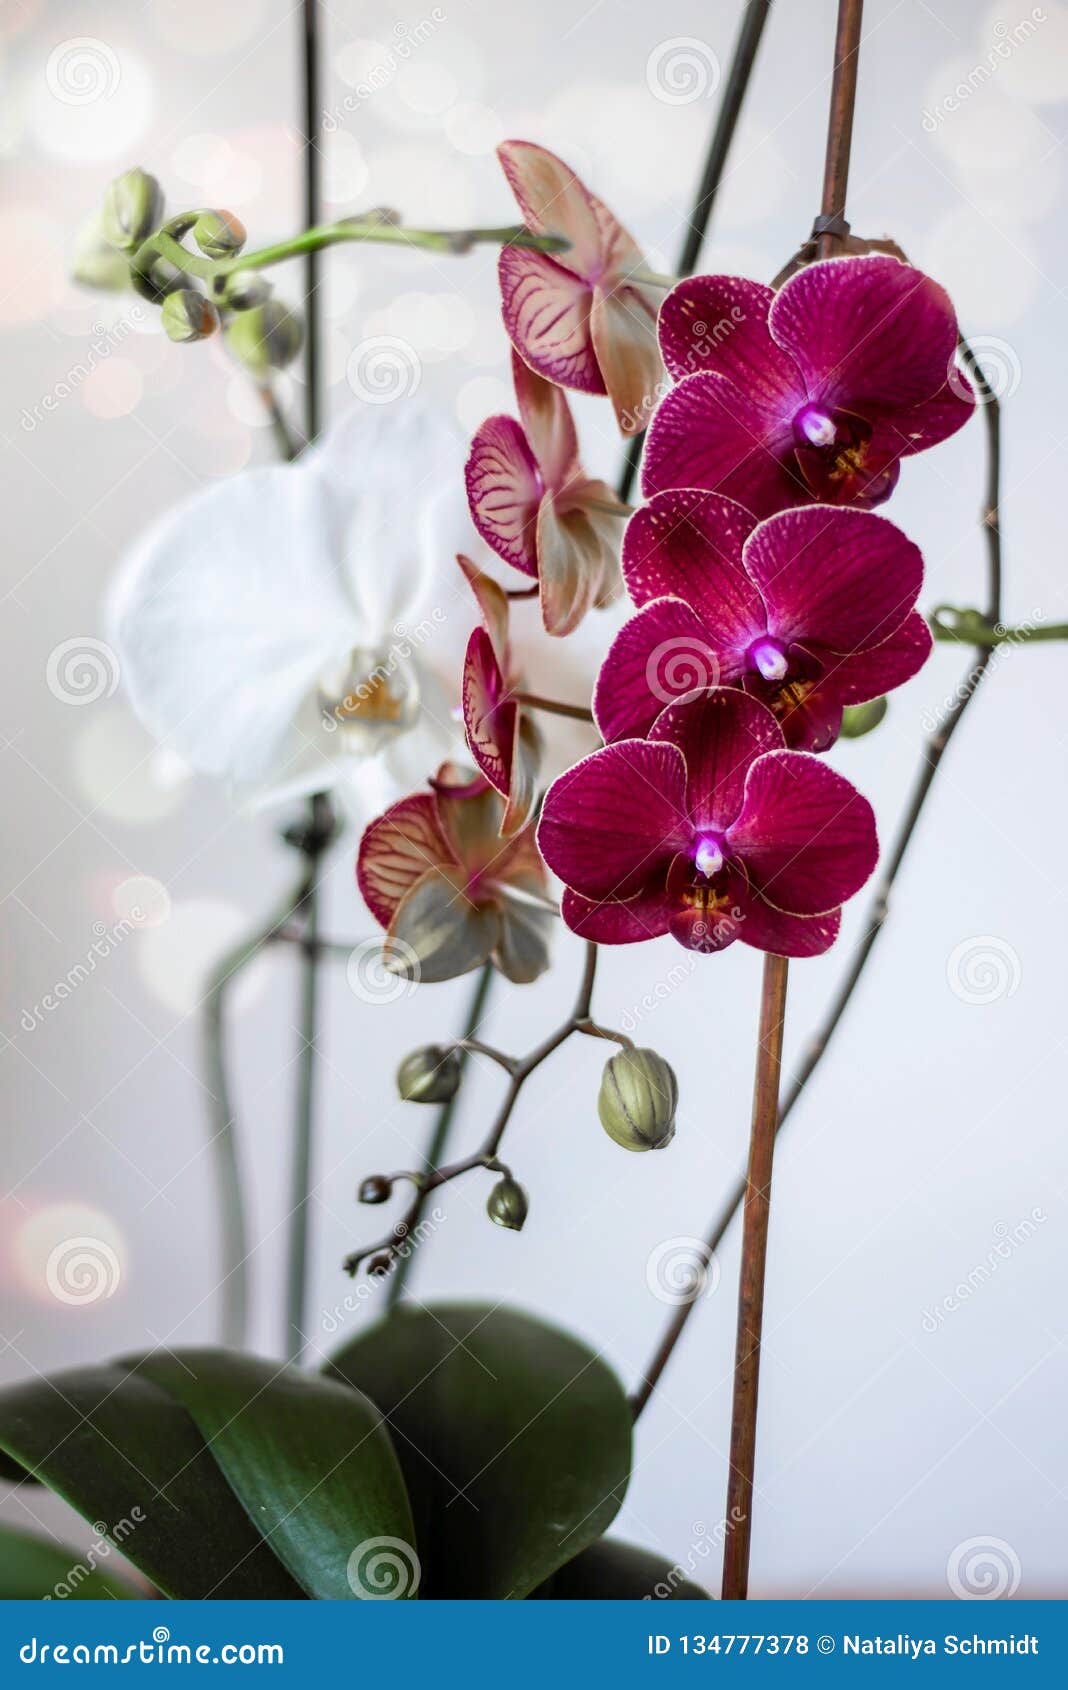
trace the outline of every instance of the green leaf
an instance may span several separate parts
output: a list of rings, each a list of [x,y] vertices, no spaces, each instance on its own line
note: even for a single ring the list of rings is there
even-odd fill
[[[390,1596],[416,1595],[414,1529],[400,1467],[379,1410],[356,1390],[255,1357],[218,1350],[181,1350],[136,1358],[137,1377],[150,1379],[185,1407],[244,1509],[284,1565],[312,1598],[341,1599],[384,1594],[375,1581],[387,1581]]]
[[[629,1544],[603,1539],[585,1550],[532,1593],[532,1598],[560,1600],[619,1600],[664,1599],[711,1600],[706,1590],[682,1577],[681,1570],[658,1555]]]
[[[37,1600],[46,1598],[95,1600],[138,1599],[141,1594],[123,1579],[89,1563],[101,1552],[82,1551],[63,1546],[12,1526],[0,1523],[0,1600]]]
[[[423,1571],[423,1594],[439,1598],[522,1598],[601,1534],[617,1512],[630,1472],[631,1416],[621,1385],[607,1366],[577,1339],[518,1312],[486,1305],[442,1304],[427,1308],[401,1308],[344,1348],[331,1362],[331,1373],[366,1392],[384,1412],[392,1429],[412,1504]]]
[[[37,1378],[0,1391],[0,1446],[82,1514],[114,1534],[123,1521],[123,1553],[166,1595],[177,1598],[300,1598],[303,1593],[265,1545],[224,1479],[187,1413],[162,1389],[116,1366],[98,1366]]]

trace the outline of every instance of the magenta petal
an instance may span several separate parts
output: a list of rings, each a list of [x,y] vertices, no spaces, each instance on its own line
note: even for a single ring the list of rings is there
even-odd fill
[[[737,678],[738,666],[728,657],[726,667],[711,643],[700,617],[679,599],[667,598],[650,601],[619,631],[601,667],[594,694],[594,716],[605,741],[645,736],[662,710],[675,699]]]
[[[914,407],[889,409],[872,405],[866,406],[866,417],[874,427],[869,449],[874,459],[907,456],[938,444],[951,436],[968,421],[976,407],[971,388],[964,377],[957,371],[951,384],[947,383],[931,398]]]
[[[580,277],[540,251],[507,245],[501,252],[498,266],[504,324],[514,347],[533,369],[555,384],[602,395],[606,390],[593,348],[589,317],[593,299],[592,288]]]
[[[738,924],[738,937],[752,948],[782,956],[801,958],[822,954],[833,944],[839,933],[841,913],[839,908],[818,916],[800,916],[788,914],[775,908],[751,890],[741,907],[743,915]]]
[[[768,313],[775,294],[769,287],[749,280],[723,274],[682,280],[664,299],[659,316],[659,338],[664,361],[673,378],[680,380],[700,370],[711,370],[729,378],[760,407],[775,416],[790,418],[808,397],[796,362],[773,341],[768,326]]]
[[[865,652],[842,658],[826,654],[823,660],[827,668],[827,684],[841,704],[863,703],[889,692],[912,678],[926,662],[934,643],[925,617],[914,611],[887,640]]]
[[[759,517],[812,498],[794,457],[792,434],[770,424],[764,412],[727,378],[707,371],[689,377],[664,398],[651,423],[643,460],[642,483],[646,496],[668,488],[705,488],[732,499]]]
[[[743,862],[754,888],[776,907],[798,915],[817,915],[831,911],[855,893],[870,876],[879,855],[872,807],[849,781],[814,756],[796,751],[776,751],[757,759],[749,770],[741,812],[729,831],[729,850]]]
[[[599,213],[598,204],[569,166],[549,150],[527,141],[507,140],[496,149],[499,160],[529,228],[536,233],[553,233],[565,237],[571,244],[563,261],[579,273],[587,275],[599,269],[611,238]]]
[[[443,830],[437,805],[429,794],[417,794],[398,801],[367,827],[361,838],[356,871],[359,890],[375,919],[388,928],[399,904],[420,878],[432,868],[456,867],[456,856]]]
[[[496,790],[507,797],[510,789],[517,705],[506,697],[505,684],[489,633],[482,627],[476,627],[470,637],[465,658],[462,681],[462,707],[468,745],[479,769]]]
[[[773,337],[796,360],[807,383],[811,398],[843,403],[868,399],[884,406],[913,406],[931,398],[944,386],[956,346],[957,328],[954,310],[946,292],[923,273],[885,254],[824,260],[805,267],[786,282],[771,306],[768,323]]]
[[[631,518],[624,533],[622,556],[623,574],[630,596],[638,606],[660,597],[678,597],[691,605],[724,647],[743,647],[766,628],[764,605],[742,565],[742,547],[757,520],[742,506],[717,494],[691,488],[670,490],[657,494]]]
[[[833,676],[821,680],[798,701],[792,703],[780,693],[776,699],[776,716],[787,746],[792,749],[810,752],[825,752],[837,739],[841,730],[843,714],[843,701],[836,690]],[[746,691],[762,702],[768,702],[778,691],[751,673],[742,683]],[[841,659],[835,653],[814,653],[809,654],[833,669],[834,664],[854,662],[853,658]],[[797,654],[803,649],[795,646],[792,653]]]
[[[486,420],[474,436],[465,470],[467,493],[472,520],[481,536],[500,556],[527,575],[537,575],[536,523],[542,488],[537,466],[521,427],[512,417],[501,415]]]
[[[569,888],[565,888],[561,904],[563,918],[567,926],[581,937],[599,944],[623,944],[659,937],[668,931],[669,916],[661,885],[657,886],[626,901],[595,902],[584,898]]]
[[[719,687],[670,705],[659,715],[650,731],[651,742],[666,741],[678,747],[685,760],[687,772],[687,804],[694,828],[723,831],[733,823],[742,806],[747,773],[757,757],[783,747],[783,735],[770,710],[746,693],[729,687]]]
[[[760,525],[745,544],[744,560],[767,605],[769,629],[782,643],[815,643],[843,653],[863,650],[884,640],[902,623],[914,605],[923,580],[923,559],[918,547],[893,524],[875,513],[822,505],[781,512]]]
[[[640,893],[690,840],[692,834],[685,815],[686,771],[682,756],[674,746],[631,739],[597,750],[553,782],[545,798],[537,838],[544,860],[565,884],[592,900],[625,899]]]

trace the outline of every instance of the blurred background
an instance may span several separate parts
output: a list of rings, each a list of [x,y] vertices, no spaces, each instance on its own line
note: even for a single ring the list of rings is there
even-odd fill
[[[276,904],[295,869],[275,815],[247,816],[138,727],[105,647],[104,597],[131,540],[172,503],[273,453],[259,401],[218,344],[174,347],[135,296],[89,296],[67,281],[77,231],[116,173],[138,162],[161,178],[170,207],[228,206],[260,245],[300,227],[299,10],[281,0],[147,0],[135,5],[5,0],[0,8],[0,330],[3,364],[3,1092],[0,1365],[5,1380],[145,1346],[216,1340],[220,1249],[198,1011],[207,970]],[[971,1594],[977,1557],[1001,1594],[1064,1595],[1068,1499],[1064,1063],[1064,653],[1051,643],[1001,653],[953,744],[893,902],[892,918],[836,1047],[789,1123],[776,1160],[753,1554],[754,1595]],[[1004,404],[1005,613],[1010,622],[1068,617],[1063,550],[1066,227],[1062,181],[1068,74],[1068,6],[868,0],[849,211],[858,233],[891,236],[947,288]],[[389,203],[414,225],[499,224],[516,216],[492,148],[511,133],[557,149],[635,232],[655,269],[673,269],[740,15],[736,0],[505,7],[483,0],[404,8],[335,0],[324,6],[327,216]],[[506,1151],[532,1202],[521,1236],[489,1225],[481,1179],[454,1183],[410,1281],[415,1295],[510,1301],[575,1328],[633,1384],[673,1309],[678,1268],[744,1163],[761,959],[743,948],[696,962],[667,939],[603,958],[594,1009],[670,1059],[681,1081],[677,1138],[664,1156],[626,1156],[600,1130],[594,1105],[605,1046],[574,1039],[525,1089]],[[396,1102],[392,1073],[409,1047],[459,1032],[470,981],[373,1002],[349,989],[344,961],[327,967],[312,1210],[311,1360],[377,1314],[381,1289],[358,1292],[339,1270],[342,1256],[383,1229],[383,1214],[354,1203],[359,1178],[418,1160],[432,1113]],[[416,352],[422,393],[467,431],[512,401],[491,249],[454,259],[353,246],[324,258],[329,416],[360,402],[345,374],[353,347],[374,336],[399,339]],[[818,204],[835,6],[816,0],[772,12],[703,267],[768,279],[807,234]],[[674,1361],[638,1428],[635,1474],[616,1529],[714,1586],[725,1483],[738,1238],[732,1229]],[[278,1354],[297,1021],[296,958],[276,951],[249,971],[236,997],[231,1053],[253,1228],[254,1348]],[[926,552],[926,604],[984,602],[981,421],[906,466],[891,512]],[[930,723],[968,667],[967,653],[942,645],[872,737],[836,748],[833,760],[874,799],[884,840],[895,823]],[[578,980],[582,946],[561,935],[553,971],[532,988],[494,990],[484,1036],[522,1052],[555,1025]],[[787,1028],[788,1071],[820,1017],[864,918],[859,897],[830,956],[794,967]],[[324,925],[354,943],[374,926],[354,891],[351,830],[332,854]],[[477,1144],[502,1088],[499,1071],[472,1066],[453,1144]],[[614,476],[621,458],[602,403],[577,405],[590,472]],[[55,1501],[26,1488],[0,1501],[10,1521],[77,1533]],[[86,1238],[105,1267],[88,1293],[57,1285],[56,1261]],[[279,297],[299,301],[300,271],[275,271]],[[94,680],[72,686],[70,656],[88,652]],[[287,373],[281,399],[299,415],[300,374]]]

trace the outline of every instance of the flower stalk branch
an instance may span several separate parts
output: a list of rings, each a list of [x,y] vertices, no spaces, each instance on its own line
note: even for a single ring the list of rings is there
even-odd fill
[[[416,1185],[416,1196],[407,1210],[383,1239],[350,1255],[343,1264],[345,1271],[353,1276],[367,1260],[373,1273],[386,1274],[396,1260],[402,1267],[417,1239],[416,1231],[428,1196],[435,1190],[480,1166],[511,1178],[510,1171],[500,1163],[497,1154],[522,1090],[528,1078],[576,1032],[588,1032],[595,1027],[590,1015],[597,963],[597,945],[587,943],[582,977],[573,1010],[564,1022],[522,1059],[507,1058],[495,1051],[483,1052],[510,1071],[509,1085],[486,1139],[474,1153],[443,1166],[431,1165],[425,1174],[390,1175],[390,1183],[402,1177]],[[461,1047],[480,1048],[474,1039],[460,1041]],[[599,1028],[595,1036],[615,1037]]]

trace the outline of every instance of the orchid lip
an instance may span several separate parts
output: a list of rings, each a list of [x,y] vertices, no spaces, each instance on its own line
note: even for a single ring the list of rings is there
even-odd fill
[[[722,871],[725,863],[725,856],[721,837],[713,834],[703,834],[698,839],[694,852],[694,863],[700,874],[711,880]]]
[[[838,429],[831,415],[819,407],[810,404],[798,412],[794,420],[794,427],[801,443],[820,448],[834,446],[838,436]]]
[[[343,660],[329,667],[318,679],[318,704],[321,722],[326,732],[337,733],[345,752],[358,756],[374,755],[386,745],[407,732],[416,724],[420,711],[420,695],[417,677],[411,667],[397,656],[395,651],[356,647]]]
[[[786,678],[789,666],[786,652],[779,642],[770,637],[758,640],[750,647],[747,655],[751,664],[766,682],[780,682]]]

